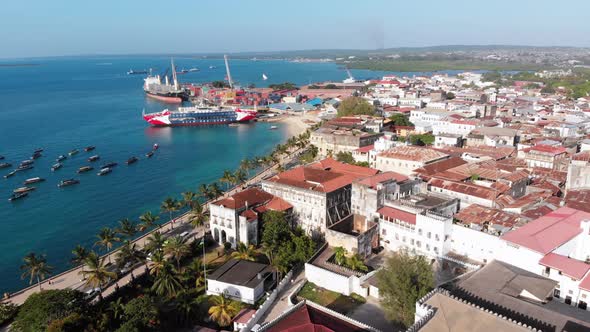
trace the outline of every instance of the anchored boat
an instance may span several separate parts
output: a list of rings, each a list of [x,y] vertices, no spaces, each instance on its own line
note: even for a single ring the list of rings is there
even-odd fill
[[[78,169],[77,173],[83,173],[93,170],[93,167],[89,166],[83,166]]]
[[[60,188],[68,186],[75,185],[80,183],[80,181],[75,179],[65,179],[67,180],[62,180],[57,186]]]
[[[14,201],[25,197],[28,196],[28,192],[24,192],[22,193],[16,193],[12,194],[8,200],[10,201]]]
[[[35,178],[30,178],[24,181],[24,184],[27,185],[29,184],[41,182],[46,180],[45,179],[40,177],[33,177]]]

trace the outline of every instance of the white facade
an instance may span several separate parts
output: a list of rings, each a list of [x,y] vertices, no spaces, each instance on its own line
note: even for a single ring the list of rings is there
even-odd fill
[[[260,282],[255,288],[250,288],[243,286],[231,284],[226,283],[215,280],[211,280],[207,279],[207,295],[224,295],[228,297],[241,302],[250,304],[254,304],[264,293],[264,283]]]

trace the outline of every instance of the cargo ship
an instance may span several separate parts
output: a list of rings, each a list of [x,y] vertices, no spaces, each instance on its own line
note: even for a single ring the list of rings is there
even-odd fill
[[[144,79],[144,90],[147,96],[168,103],[181,103],[184,101],[188,100],[189,96],[188,91],[179,85],[173,60],[171,60],[172,82],[169,82],[168,76],[164,73],[164,83],[160,75],[150,75]]]
[[[243,110],[238,108],[213,106],[196,106],[194,107],[181,107],[173,111],[166,109],[158,113],[142,114],[145,121],[154,126],[193,126],[208,125],[229,124],[239,122],[246,122],[255,118],[257,113],[255,110]]]

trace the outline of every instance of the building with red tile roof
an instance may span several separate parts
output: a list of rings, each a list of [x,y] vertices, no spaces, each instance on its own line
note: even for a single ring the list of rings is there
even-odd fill
[[[288,213],[292,210],[293,206],[280,198],[266,192],[256,187],[252,187],[237,193],[231,196],[223,198],[209,204],[210,214],[210,225],[211,233],[215,241],[221,244],[228,242],[235,248],[239,242],[247,244],[257,244],[259,231],[260,227],[259,222],[263,213],[269,210],[279,211]]]
[[[449,158],[449,155],[431,148],[414,146],[397,146],[377,154],[374,164],[374,167],[382,171],[392,171],[407,175],[411,175],[417,169],[429,164]]]
[[[262,182],[263,190],[281,198],[293,206],[296,218],[296,222],[308,232],[324,232],[325,228],[351,214],[351,188],[353,181],[375,175],[380,171],[370,168],[342,163],[330,158],[309,165],[297,167],[275,175]]]

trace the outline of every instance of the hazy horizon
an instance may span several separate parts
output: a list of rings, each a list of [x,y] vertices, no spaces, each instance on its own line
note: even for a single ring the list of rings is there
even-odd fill
[[[27,2],[9,2],[4,4],[0,30],[0,38],[3,42],[0,58],[22,58],[93,55],[183,54],[239,53],[320,50],[371,50],[408,47],[491,45],[547,47],[588,47],[589,25],[585,23],[590,4],[582,0],[566,0],[559,2],[523,0],[519,1],[498,0],[492,5],[461,0],[440,1],[428,0],[417,3],[395,3],[384,0],[376,0],[361,6],[351,1],[319,1],[302,0],[294,4],[280,5],[268,0],[244,2],[144,1],[123,1],[81,2],[70,0],[55,2],[32,0]]]

